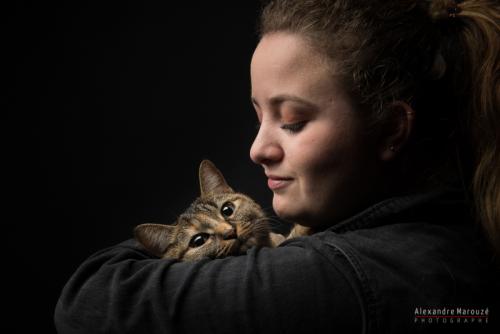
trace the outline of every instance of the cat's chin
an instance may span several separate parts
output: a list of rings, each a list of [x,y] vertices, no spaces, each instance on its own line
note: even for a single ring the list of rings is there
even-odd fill
[[[238,249],[238,254],[236,255],[242,255],[246,253],[252,246],[250,246],[246,244],[241,244],[239,248]]]
[[[242,238],[227,241],[220,251],[213,256],[217,258],[223,257],[243,255],[252,247],[254,247],[257,243],[254,237],[246,239],[240,239]]]
[[[238,251],[239,251],[239,254],[245,254],[249,249],[258,245],[259,244],[256,237],[254,236],[244,240],[239,240],[240,244]]]

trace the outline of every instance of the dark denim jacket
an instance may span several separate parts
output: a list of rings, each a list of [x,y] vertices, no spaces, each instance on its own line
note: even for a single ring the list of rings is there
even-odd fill
[[[244,256],[184,263],[154,258],[129,241],[96,253],[83,263],[64,287],[55,311],[55,322],[59,333],[350,333],[414,333],[441,332],[499,333],[499,276],[485,241],[473,222],[458,192],[441,191],[394,198],[378,203],[355,216],[320,233],[287,241],[278,248],[252,249]]]

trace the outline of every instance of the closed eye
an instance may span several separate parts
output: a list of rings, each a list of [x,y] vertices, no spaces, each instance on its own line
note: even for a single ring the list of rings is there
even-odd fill
[[[300,132],[304,127],[306,125],[307,121],[300,121],[302,122],[298,122],[289,124],[284,124],[280,126],[280,128],[289,132],[294,133]]]

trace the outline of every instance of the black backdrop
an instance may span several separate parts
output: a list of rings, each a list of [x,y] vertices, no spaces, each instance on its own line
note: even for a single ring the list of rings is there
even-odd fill
[[[255,27],[259,9],[259,1],[212,2],[204,5],[187,2],[160,1],[112,3],[16,1],[14,7],[2,10],[2,54],[8,58],[2,66],[2,80],[6,85],[1,94],[2,111],[3,218],[3,243],[6,247],[2,263],[4,317],[5,333],[54,332],[52,316],[57,298],[64,284],[80,263],[93,252],[131,237],[133,227],[139,223],[152,221],[170,223],[198,194],[197,169],[200,161],[206,157],[215,162],[235,189],[253,196],[264,206],[270,206],[271,192],[266,188],[263,172],[249,159],[249,149],[254,136],[256,119],[250,103],[249,63],[257,40]]]

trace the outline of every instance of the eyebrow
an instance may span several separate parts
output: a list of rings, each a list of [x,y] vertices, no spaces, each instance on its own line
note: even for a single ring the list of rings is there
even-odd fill
[[[280,94],[269,99],[269,104],[273,106],[279,105],[286,101],[290,101],[298,103],[312,109],[316,109],[319,107],[315,104],[307,100],[302,98],[295,95],[287,94]],[[251,97],[251,102],[258,107],[260,107],[257,101],[254,97]]]

